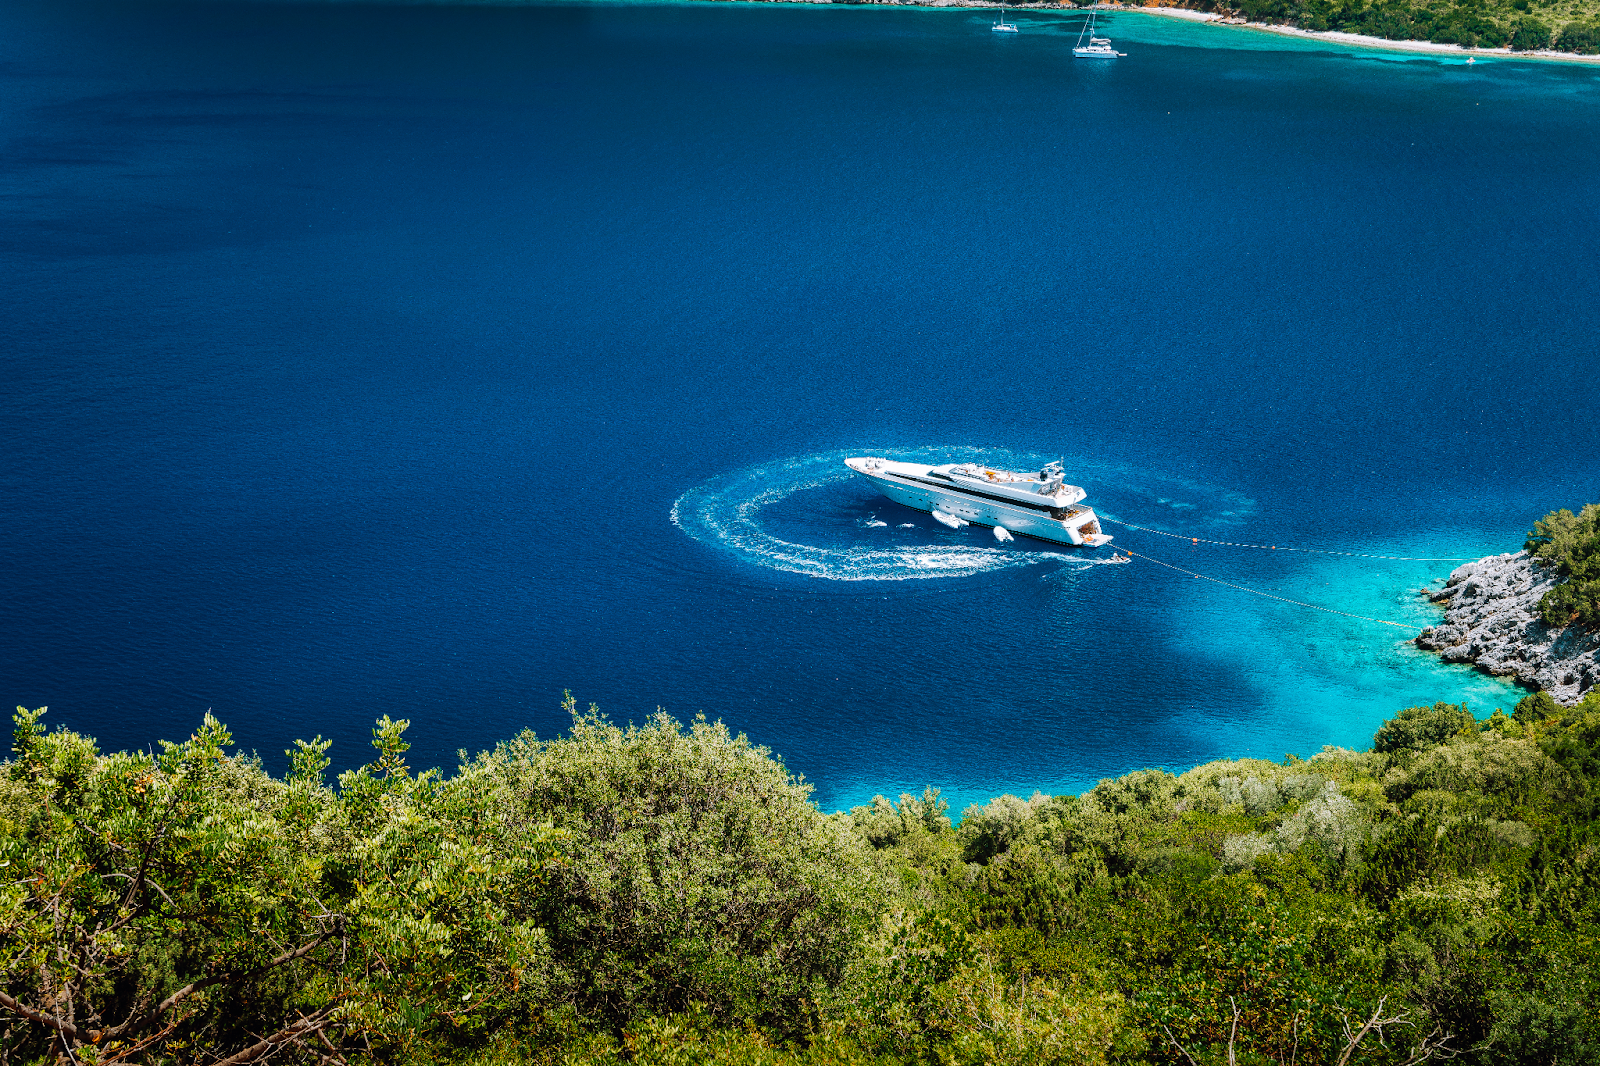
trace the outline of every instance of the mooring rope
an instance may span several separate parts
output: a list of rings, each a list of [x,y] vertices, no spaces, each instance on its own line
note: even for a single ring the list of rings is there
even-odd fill
[[[1131,550],[1122,548],[1128,554],[1197,578],[1266,598],[1342,616],[1376,623],[1417,632],[1423,627],[1407,625],[1369,616],[1354,614],[1303,602],[1203,575]]]
[[[1191,542],[1234,547],[1322,554],[1393,561],[1444,561],[1471,562],[1475,559],[1451,557],[1407,557],[1374,555],[1330,550],[1218,541],[1176,534],[1131,524],[1100,515],[1100,520],[1122,526],[1126,528]]]

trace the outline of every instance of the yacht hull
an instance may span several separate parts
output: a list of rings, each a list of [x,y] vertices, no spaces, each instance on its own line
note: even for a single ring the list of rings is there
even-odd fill
[[[875,459],[876,469],[869,469],[865,458],[852,458],[846,462],[857,474],[872,482],[885,496],[907,507],[930,513],[939,512],[975,525],[986,527],[1002,526],[1009,532],[1059,544],[1097,547],[1112,539],[1101,532],[1097,517],[1091,508],[1075,505],[1056,509],[1065,515],[1058,519],[1047,510],[969,494],[953,487],[946,488],[927,483],[929,467]]]

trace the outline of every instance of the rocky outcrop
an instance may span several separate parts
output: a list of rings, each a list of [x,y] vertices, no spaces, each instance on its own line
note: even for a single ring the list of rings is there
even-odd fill
[[[1453,570],[1443,589],[1429,594],[1431,600],[1445,605],[1445,618],[1439,625],[1423,630],[1414,642],[1422,649],[1439,652],[1444,661],[1470,663],[1493,675],[1514,677],[1521,685],[1547,691],[1559,704],[1576,704],[1600,679],[1600,630],[1584,626],[1550,627],[1538,617],[1539,600],[1558,580],[1553,571],[1537,562],[1525,551],[1477,560]]]

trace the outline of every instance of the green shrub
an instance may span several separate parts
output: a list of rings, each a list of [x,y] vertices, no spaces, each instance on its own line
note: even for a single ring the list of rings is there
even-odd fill
[[[69,1062],[196,1062],[277,1053],[315,1043],[337,1056],[362,1048],[393,1055],[458,1042],[527,1012],[527,999],[540,995],[544,941],[516,904],[547,861],[555,837],[542,826],[528,826],[514,851],[497,854],[485,847],[478,827],[491,810],[471,776],[447,784],[432,773],[413,778],[403,763],[405,723],[382,719],[374,732],[380,760],[342,776],[340,795],[321,784],[326,742],[300,744],[290,781],[272,780],[254,760],[227,754],[230,733],[210,714],[187,741],[162,743],[162,752],[101,755],[88,737],[42,728],[40,711],[18,710],[0,821],[0,866],[31,874],[0,884],[0,986],[30,1025],[0,1048],[25,1062],[57,1057]]]
[[[1464,730],[1475,728],[1475,718],[1465,707],[1441,702],[1429,707],[1414,707],[1403,710],[1399,715],[1383,724],[1374,736],[1372,749],[1377,752],[1418,751],[1443,743]]]
[[[876,849],[895,847],[919,833],[938,833],[950,829],[952,824],[947,815],[948,803],[941,798],[938,789],[927,788],[921,799],[902,793],[898,807],[880,795],[875,795],[871,804],[853,808],[850,813],[851,822],[857,833]]]
[[[845,821],[827,818],[809,801],[810,786],[795,779],[765,750],[700,717],[686,729],[662,714],[641,727],[613,725],[594,708],[581,715],[568,697],[573,724],[569,735],[544,742],[527,733],[479,760],[504,784],[512,823],[550,823],[565,836],[562,861],[552,867],[534,906],[554,953],[553,995],[582,1018],[618,1029],[636,1016],[680,1014],[697,1005],[719,1021],[753,1020],[791,1034],[804,1028],[807,1002],[840,978],[885,891],[872,880],[865,850]]]
[[[1588,55],[1600,54],[1600,23],[1574,21],[1566,24],[1559,33],[1555,43],[1556,49]]]
[[[1238,8],[1252,21],[1276,21],[1288,17],[1290,10],[1287,0],[1238,0]]]
[[[777,760],[717,724],[656,718],[637,728],[574,712],[571,734],[545,742],[526,734],[445,774],[406,767],[405,722],[377,722],[374,761],[325,785],[326,741],[298,743],[283,781],[226,750],[227,732],[213,720],[160,754],[100,754],[86,737],[43,730],[38,712],[18,712],[12,759],[0,775],[0,1065],[271,1062],[277,1066],[846,1066],[1237,1063],[1595,1062],[1600,1029],[1600,691],[1569,709],[1537,693],[1480,726],[1464,706],[1409,707],[1381,726],[1369,753],[1327,749],[1306,761],[1221,760],[1184,772],[1134,771],[1077,796],[1003,798],[972,808],[956,831],[934,792],[825,817]],[[162,998],[150,1025],[104,1033]]]
[[[963,847],[963,859],[968,862],[983,864],[1008,849],[1035,820],[1035,806],[1049,800],[1037,793],[1031,803],[1014,796],[1003,795],[992,800],[988,804],[970,806],[964,811],[958,837]]]
[[[1588,504],[1576,515],[1565,509],[1551,513],[1536,523],[1524,547],[1535,559],[1554,569],[1560,582],[1540,599],[1541,618],[1550,626],[1581,625],[1600,625],[1600,504]]]
[[[1541,691],[1520,699],[1514,710],[1513,719],[1520,723],[1527,724],[1560,717],[1563,709],[1547,692]]]
[[[1510,45],[1513,50],[1538,50],[1550,48],[1552,31],[1549,25],[1537,19],[1525,18],[1518,22],[1513,32]]]

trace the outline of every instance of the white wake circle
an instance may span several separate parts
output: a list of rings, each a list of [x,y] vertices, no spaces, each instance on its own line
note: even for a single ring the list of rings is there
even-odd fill
[[[843,451],[765,464],[720,477],[688,491],[673,504],[671,520],[686,533],[704,543],[731,552],[756,566],[836,581],[891,581],[959,577],[1059,560],[1058,556],[984,547],[974,544],[872,544],[872,540],[889,536],[888,524],[874,519],[858,523],[857,533],[862,542],[829,546],[796,542],[771,533],[763,524],[763,513],[795,493],[850,481],[854,476],[842,463],[852,453]]]

